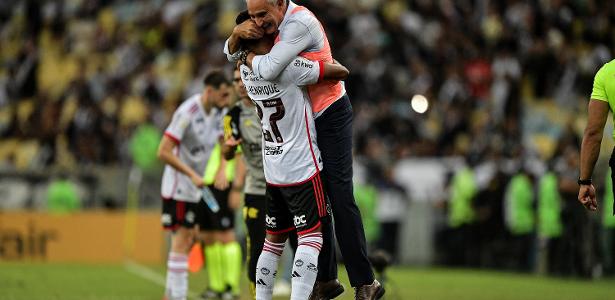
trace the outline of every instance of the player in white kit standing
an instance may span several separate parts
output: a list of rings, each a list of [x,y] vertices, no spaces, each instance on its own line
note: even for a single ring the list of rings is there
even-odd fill
[[[171,122],[165,131],[158,150],[158,157],[166,164],[162,180],[161,194],[163,199],[162,223],[164,228],[173,232],[171,239],[171,249],[168,257],[165,296],[168,300],[186,299],[188,290],[188,253],[195,237],[194,227],[207,221],[204,217],[207,206],[201,199],[201,192],[204,182],[201,176],[205,169],[212,150],[223,134],[222,121],[223,117],[226,113],[230,95],[230,84],[224,74],[218,70],[207,74],[204,80],[204,89],[202,93],[193,96],[184,101],[174,113]]]
[[[310,61],[299,57],[292,61],[275,81],[267,81],[255,75],[247,65],[240,65],[241,78],[251,99],[255,102],[257,111],[260,118],[263,132],[263,162],[267,188],[266,238],[263,250],[257,262],[256,275],[256,299],[271,299],[275,273],[289,231],[297,230],[298,244],[293,265],[291,300],[308,299],[315,283],[318,270],[318,258],[323,242],[321,230],[321,219],[329,217],[327,200],[320,176],[322,169],[322,161],[316,141],[316,134],[309,97],[304,86],[326,79],[341,80],[348,76],[348,71],[341,65]],[[264,53],[268,52],[273,44],[273,38],[265,37],[257,41],[258,47],[252,51]]]

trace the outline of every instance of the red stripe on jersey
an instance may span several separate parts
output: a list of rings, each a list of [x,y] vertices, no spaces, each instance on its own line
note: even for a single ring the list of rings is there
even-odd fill
[[[178,221],[183,221],[185,214],[185,202],[181,201],[176,201],[176,216]]]
[[[318,82],[321,82],[323,80],[324,76],[324,62],[322,61],[318,61],[319,65],[319,73]]]
[[[277,231],[273,231],[268,229],[266,231],[267,234],[277,235],[289,232],[295,229],[294,227],[289,227],[289,228]]]
[[[321,226],[321,224],[320,220],[319,220],[316,225],[311,228],[301,231],[300,230],[297,234],[300,236],[303,235],[307,233],[309,233],[317,229]]]
[[[165,131],[164,134],[164,136],[166,136],[176,143],[178,145],[180,144],[180,140],[172,134],[168,132]]]
[[[321,217],[325,215],[326,213],[326,209],[322,191],[322,186],[320,183],[320,175],[319,175],[317,176],[316,176],[313,182],[313,184],[315,188],[315,197],[317,201],[319,208],[318,216]]]
[[[317,185],[315,181],[316,180],[312,180],[312,184],[314,192],[314,199],[316,202],[318,210],[318,216],[321,216],[322,214],[322,208],[321,203],[319,199],[319,193]],[[317,177],[314,178],[318,178],[318,175]]]
[[[321,216],[322,217],[327,215],[326,206],[326,198],[323,183],[322,185],[322,180],[320,174],[317,179],[318,179],[318,184],[320,191],[320,198],[322,202],[323,208],[324,208],[323,213]]]

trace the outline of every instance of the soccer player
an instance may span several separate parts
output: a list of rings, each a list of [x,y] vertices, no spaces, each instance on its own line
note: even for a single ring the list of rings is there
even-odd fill
[[[162,180],[161,193],[163,200],[162,223],[165,229],[172,230],[171,247],[168,258],[165,297],[174,300],[187,298],[188,286],[188,266],[187,255],[195,237],[194,227],[204,221],[204,212],[207,208],[205,203],[201,200],[201,192],[204,182],[200,174],[204,172],[212,150],[219,141],[222,131],[222,119],[226,112],[230,94],[228,79],[219,71],[213,71],[204,77],[204,89],[202,93],[192,96],[182,103],[174,113],[172,120],[166,130],[159,146],[158,157],[166,164]]]
[[[591,211],[597,211],[597,205],[595,190],[591,178],[597,160],[599,155],[603,134],[604,127],[608,116],[609,110],[615,111],[615,60],[612,60],[601,67],[595,76],[593,88],[588,107],[588,117],[581,148],[580,161],[580,176],[578,182],[579,186],[578,201]],[[609,161],[609,165],[611,169],[611,178],[615,183],[615,148]],[[612,209],[615,215],[615,205]],[[613,135],[615,139],[615,131]]]
[[[260,120],[256,113],[254,104],[248,96],[245,86],[242,81],[238,66],[234,73],[233,81],[236,93],[240,96],[240,102],[226,115],[229,119],[225,121],[225,137],[227,142],[224,152],[228,158],[233,157],[234,150],[241,143],[248,166],[253,166],[248,168],[248,180],[256,178],[263,189],[262,197],[265,197],[264,187],[266,186],[263,170],[261,143],[262,138]],[[250,253],[248,260],[248,272],[250,279],[254,282],[256,263],[263,247],[265,231],[265,201],[256,201],[256,195],[246,191],[244,214],[248,230]],[[323,222],[322,226],[324,232],[330,234],[323,234],[323,247],[319,256],[319,266],[317,278],[317,282],[333,282],[338,284],[330,285],[323,296],[314,299],[326,298],[332,299],[343,293],[344,289],[337,279],[337,265],[335,251],[335,242],[332,232],[332,222]],[[236,197],[243,182],[241,173],[242,165],[237,165],[237,175],[234,183],[235,189],[231,193],[232,198]],[[297,247],[297,239],[296,232],[289,232],[289,241],[294,253]],[[236,23],[240,24],[250,18],[246,10],[237,16]]]
[[[276,269],[289,231],[297,230],[298,244],[293,265],[291,299],[307,299],[311,294],[318,272],[318,257],[323,244],[320,222],[328,217],[327,201],[320,176],[323,166],[316,140],[311,108],[306,89],[301,87],[329,77],[340,80],[346,77],[348,72],[343,66],[310,61],[302,58],[296,58],[282,73],[276,81],[267,81],[257,76],[245,65],[240,65],[240,74],[250,97],[255,103],[261,123],[263,139],[263,162],[266,181],[267,206],[266,223],[267,232],[264,246],[257,263],[256,274],[256,299],[271,299]],[[258,41],[256,52],[265,53],[270,50],[274,39],[267,36]]]
[[[384,289],[375,278],[367,254],[364,230],[359,210],[354,200],[352,181],[352,106],[342,83],[323,82],[308,87],[308,92],[314,113],[319,146],[321,150],[324,165],[323,178],[328,189],[335,223],[336,236],[345,261],[350,283],[354,287],[357,299],[379,299],[384,293]],[[274,80],[297,55],[316,61],[332,62],[331,49],[322,25],[309,10],[286,0],[247,0],[248,11],[251,19],[236,26],[225,44],[224,51],[230,61],[244,60],[254,71],[255,76],[268,80]],[[274,34],[279,30],[278,41],[267,55],[248,54],[244,51],[240,51],[240,39],[257,39],[266,34]]]
[[[222,152],[226,160],[235,158],[236,164],[236,174],[230,194],[230,199],[240,199],[242,191],[244,195],[243,217],[246,224],[248,235],[247,243],[248,253],[247,259],[249,280],[252,294],[255,295],[255,277],[257,260],[262,250],[265,238],[265,222],[266,184],[263,166],[261,144],[262,136],[260,122],[254,104],[249,98],[240,76],[239,69],[235,69],[233,76],[233,87],[240,100],[232,107],[224,118],[225,142]],[[240,151],[236,152],[237,146],[241,146]]]

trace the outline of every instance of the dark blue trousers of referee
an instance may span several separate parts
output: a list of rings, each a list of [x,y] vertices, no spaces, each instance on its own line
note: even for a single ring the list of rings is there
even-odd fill
[[[355,202],[353,193],[352,144],[352,127],[353,115],[352,106],[346,94],[325,110],[323,114],[315,119],[318,146],[324,163],[323,178],[331,205],[334,220],[334,224],[337,241],[344,260],[351,285],[355,287],[371,284],[374,280],[372,268],[367,256],[365,234],[359,209]]]

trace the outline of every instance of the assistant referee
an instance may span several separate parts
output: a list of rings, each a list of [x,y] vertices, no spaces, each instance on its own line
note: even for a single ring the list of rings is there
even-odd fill
[[[588,108],[588,117],[587,126],[584,133],[581,149],[580,176],[578,181],[579,189],[578,200],[588,209],[592,211],[597,211],[597,204],[595,190],[591,178],[595,164],[599,155],[605,124],[607,119],[609,110],[615,111],[615,59],[603,65],[595,76],[593,88]],[[609,165],[611,169],[611,180],[615,183],[615,148],[609,161]],[[613,207],[613,212],[615,215],[615,207]],[[612,136],[615,138],[615,131]]]

